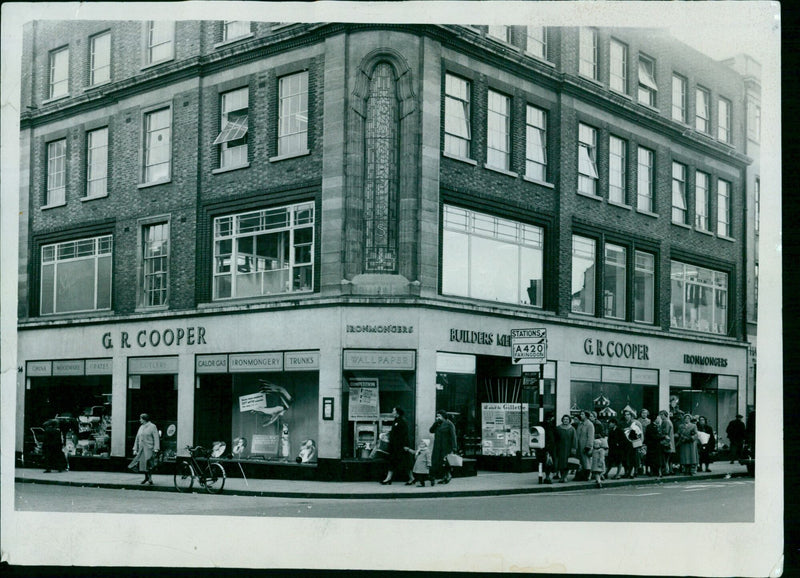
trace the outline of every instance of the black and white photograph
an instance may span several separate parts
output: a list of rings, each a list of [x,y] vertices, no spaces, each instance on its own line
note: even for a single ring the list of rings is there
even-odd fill
[[[768,2],[367,2],[5,3],[2,8],[2,328],[2,505],[0,557],[9,565],[731,576],[780,576],[783,562],[783,496],[781,312],[780,4]]]

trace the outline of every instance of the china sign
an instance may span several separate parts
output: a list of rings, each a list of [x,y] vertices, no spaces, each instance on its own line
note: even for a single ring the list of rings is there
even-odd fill
[[[547,336],[545,328],[535,328],[531,329],[511,329],[511,356],[514,361],[521,360],[545,362],[547,358]]]

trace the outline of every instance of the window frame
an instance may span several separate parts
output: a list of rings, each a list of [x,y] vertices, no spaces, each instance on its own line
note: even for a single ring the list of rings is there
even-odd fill
[[[443,130],[444,134],[443,145],[443,152],[458,158],[472,159],[472,109],[471,105],[472,95],[472,81],[468,79],[450,72],[445,72],[444,87],[444,101]],[[466,137],[460,135],[448,130],[448,118],[457,118],[465,123]],[[448,93],[448,79],[455,81],[449,84],[460,83],[459,87],[463,86],[465,90],[465,97]],[[463,145],[466,150],[466,154],[462,154],[460,150],[453,150],[452,145],[448,145],[449,139]],[[453,107],[460,108],[463,116],[448,114],[448,110],[453,110]]]
[[[628,69],[629,49],[627,44],[620,41],[615,38],[611,38],[609,46],[609,86],[612,91],[627,95],[628,93]],[[615,53],[615,49],[621,49],[621,59]],[[614,85],[618,83],[621,87]],[[619,67],[619,71],[614,69]]]
[[[726,179],[717,178],[717,223],[716,227],[718,236],[729,238],[733,238],[732,229],[732,183]]]
[[[655,168],[655,150],[639,145],[638,144],[637,149],[637,210],[652,213],[654,208]],[[644,184],[642,178],[642,169],[643,165],[641,156],[642,152],[647,153],[649,160],[647,175],[648,179],[647,186],[647,195],[642,195],[642,185]],[[646,208],[642,207],[642,199],[648,199],[648,205]]]
[[[249,85],[219,92],[219,133],[212,144],[218,147],[217,164],[219,170],[225,171],[249,166],[249,132],[250,116],[249,112],[250,88]],[[227,102],[235,94],[244,94],[244,105],[226,110]],[[239,138],[233,139],[230,134],[226,134],[226,130],[236,128],[228,126],[234,124],[244,131]],[[236,157],[243,157],[243,161],[236,163],[230,162],[226,163],[226,157],[233,157],[232,150],[237,152]],[[244,141],[239,144],[231,145],[231,142]],[[229,116],[233,114],[233,120]]]
[[[169,215],[162,215],[139,220],[137,263],[138,276],[137,283],[137,309],[156,310],[169,308],[171,291],[170,282],[171,252],[171,219]],[[148,294],[147,281],[148,277],[147,266],[148,259],[154,261],[158,259],[165,259],[166,263],[163,271],[159,271],[158,275],[164,279],[164,299],[162,303],[152,304],[148,302]],[[146,255],[148,243],[145,231],[156,226],[166,226],[166,255],[150,256]],[[155,277],[156,273],[150,276]]]
[[[686,164],[677,161],[673,161],[671,174],[672,192],[672,222],[683,225],[688,225],[688,220],[687,188],[686,184],[688,168]],[[675,204],[676,198],[676,192],[683,204],[682,208]],[[678,179],[675,172],[677,167],[680,167],[682,174]],[[676,218],[676,214],[682,217],[680,220]]]
[[[672,77],[672,119],[679,122],[686,124],[687,120],[687,99],[688,91],[687,93],[688,82],[687,78],[677,73],[673,72]],[[676,105],[676,88],[680,88],[680,95],[678,95],[678,102]],[[676,80],[680,83],[678,87],[676,87]]]
[[[508,25],[487,25],[487,37],[506,43],[511,43],[511,27]],[[499,28],[503,28],[504,35],[500,35],[493,33],[498,31]]]
[[[548,31],[547,27],[542,26],[540,27],[526,26],[525,44],[525,52],[533,56],[542,60],[548,60],[548,44],[547,39]],[[532,36],[530,33],[532,29],[541,30],[541,38],[535,35]],[[537,48],[536,50],[530,50],[532,41]]]
[[[511,167],[511,123],[512,97],[490,88],[487,92],[487,120],[486,161],[487,167],[498,168],[505,171],[509,171]],[[503,126],[502,149],[492,145],[492,135],[500,132],[492,128],[493,119]],[[502,110],[493,108],[493,100],[496,104],[503,103]],[[500,164],[492,161],[503,160]]]
[[[591,79],[595,81],[599,81],[599,34],[597,28],[583,26],[579,28],[579,48],[578,52],[579,66],[579,75]],[[587,58],[586,52],[588,49],[591,53],[591,58]],[[588,41],[592,44],[591,49],[588,45]],[[591,33],[591,37],[586,35]]]
[[[760,126],[761,122],[761,110],[760,103],[749,100],[747,102],[747,137],[754,142],[759,143],[761,134]]]
[[[576,314],[584,316],[595,317],[597,309],[597,273],[598,257],[597,250],[600,240],[596,238],[573,232],[571,238],[571,267],[570,312]],[[576,251],[581,247],[576,247],[576,238],[581,240],[586,250],[584,252],[588,261],[588,256],[591,255],[591,264],[582,271],[584,275],[584,279],[581,291],[586,291],[587,284],[585,272],[591,270],[592,276],[590,283],[591,289],[591,298],[582,300],[590,310],[586,310],[576,309],[576,303],[574,299],[575,292],[573,292],[576,272],[575,268],[576,260]],[[591,251],[587,250],[591,245]]]
[[[633,254],[634,262],[632,297],[632,321],[635,323],[647,324],[651,325],[655,324],[657,307],[656,309],[657,291],[656,292],[657,281],[657,261],[655,253],[645,250],[634,248]],[[645,318],[641,319],[637,318],[637,309],[636,305],[638,292],[638,281],[640,278],[640,272],[643,274],[649,274],[651,278],[649,301],[651,305],[649,309],[650,319]],[[650,270],[640,267],[639,255],[648,255],[652,260],[652,270]],[[645,295],[645,304],[647,301],[647,295]]]
[[[70,96],[70,53],[69,44],[55,49],[49,52],[48,71],[48,96],[47,100],[54,100]],[[56,86],[60,91],[56,93]],[[65,57],[65,61],[59,60]],[[58,79],[55,78],[58,74]],[[63,66],[63,69],[59,72]]]
[[[173,147],[173,114],[172,103],[163,105],[155,106],[142,111],[142,128],[141,149],[142,153],[140,167],[140,186],[150,186],[170,182],[172,177]],[[164,128],[156,129],[152,131],[148,130],[148,121],[153,115],[167,110],[168,125],[169,143],[167,148],[168,152],[168,159],[166,162],[147,164],[148,153],[150,152],[148,134],[157,130],[164,130]],[[160,164],[167,164],[167,176],[152,180],[147,180],[147,169]]]
[[[534,180],[544,182],[548,182],[548,177],[547,132],[548,111],[531,104],[526,104],[526,153],[525,176]],[[531,136],[533,132],[539,134],[540,147],[535,147]],[[532,154],[532,150],[540,150],[543,161],[536,160]],[[540,167],[541,178],[530,170],[531,166],[536,167]],[[541,125],[536,125],[537,119],[532,119],[531,112],[541,118]]]
[[[727,144],[731,143],[731,133],[732,105],[731,101],[723,97],[718,97],[718,110],[717,137],[719,141]]]
[[[694,223],[696,229],[710,233],[710,213],[711,175],[705,171],[695,170],[695,216]],[[700,186],[700,181],[705,181],[705,186]]]
[[[96,86],[107,83],[111,81],[111,56],[112,52],[111,47],[111,30],[106,30],[90,37],[89,42],[89,86]],[[107,38],[107,53],[105,56],[107,60],[107,64],[100,66],[96,66],[97,52],[96,41]],[[98,80],[96,76],[97,70],[107,70],[107,77]]]
[[[270,160],[309,154],[310,106],[310,72],[308,68],[281,75],[277,79],[277,138],[276,143],[277,157]],[[284,132],[283,123],[291,124],[301,118],[305,116],[305,130],[296,130],[292,132]],[[300,91],[289,94],[284,93],[284,82],[288,82],[295,78],[300,78]],[[286,105],[291,106],[294,100],[299,98],[300,108],[287,115],[284,110]],[[295,145],[289,151],[287,142],[293,142],[293,138],[297,137],[303,135],[299,140],[299,144]],[[301,111],[303,101],[306,107]]]
[[[581,194],[592,196],[597,196],[599,176],[597,161],[597,151],[598,129],[579,121],[578,126],[578,184],[577,191]],[[582,127],[591,132],[592,138],[592,142],[585,141],[582,135]],[[584,172],[583,168],[586,162],[591,163],[585,167],[592,168],[592,173]],[[591,182],[591,191],[585,189],[583,185],[589,184]]]
[[[63,137],[46,142],[46,163],[47,171],[46,175],[44,207],[63,206],[66,202],[67,168],[67,138]],[[58,175],[60,184],[54,183],[55,175]],[[58,146],[62,146],[60,152],[52,150]],[[58,193],[58,198],[53,197],[54,193]],[[56,163],[56,167],[52,166]]]
[[[703,266],[673,258],[670,262],[670,328],[707,334],[720,335],[727,335],[730,330],[731,298],[732,285],[730,272]],[[690,300],[700,301],[702,298],[700,288],[711,291],[711,298],[705,300],[712,303],[712,319],[707,330],[686,325],[692,321],[686,321],[687,311],[691,308],[686,304]],[[680,324],[675,313],[673,300],[676,290],[675,283],[680,284],[677,290],[681,292],[681,305],[682,311]],[[724,316],[725,325],[722,331],[714,329],[718,313]],[[723,300],[718,297],[718,292],[725,292],[725,301],[724,306],[718,304]],[[710,277],[710,282],[703,283],[702,276]],[[680,272],[676,275],[676,265],[680,267]],[[695,271],[694,275],[690,274],[691,269]],[[699,326],[701,321],[694,322]],[[695,288],[690,289],[689,285]]]
[[[609,135],[609,201],[620,204],[627,205],[627,180],[628,144],[626,140],[615,135]],[[620,147],[619,153],[615,152],[614,148],[614,143],[618,143]],[[612,197],[612,192],[618,193],[619,198]],[[619,181],[615,183],[615,175],[619,175]]]
[[[173,60],[175,57],[176,31],[176,22],[172,20],[147,20],[145,24],[145,66],[152,66]],[[165,30],[170,36],[169,40],[165,40],[156,44],[153,43],[153,33],[158,23],[166,28],[171,27],[171,30]],[[169,44],[169,55],[157,59],[153,59],[154,49]]]
[[[754,181],[754,232],[759,235],[760,227],[760,216],[761,212],[760,201],[760,177],[756,177]]]
[[[695,129],[699,132],[709,135],[711,134],[711,94],[709,90],[701,86],[697,86],[695,92]],[[701,94],[704,99],[704,103],[701,103]]]
[[[603,246],[603,257],[602,268],[603,272],[602,295],[602,301],[601,306],[603,318],[623,321],[627,320],[628,251],[627,246],[610,241],[604,239]],[[619,269],[622,273],[622,288],[621,293],[617,288],[612,292],[608,287],[606,282],[610,277],[609,273],[616,271],[616,278],[619,279]],[[609,250],[612,249],[621,251],[622,259],[621,263],[610,258]],[[611,311],[619,310],[620,308],[622,312],[621,316],[612,314]],[[612,298],[610,308],[607,301],[608,297]],[[617,300],[621,300],[621,304],[615,303]]]
[[[108,125],[86,131],[86,180],[85,199],[91,199],[104,197],[108,195],[109,157],[110,144],[109,129]],[[103,156],[105,161],[102,163],[103,171],[103,175],[97,178],[93,174],[93,161],[94,151],[104,149]],[[100,133],[102,130],[105,134],[105,145],[92,147],[93,135]],[[102,181],[104,185],[101,192],[97,193],[91,193],[92,183]]]
[[[248,37],[252,35],[252,21],[242,21],[238,20],[234,21],[222,20],[222,43],[226,43],[231,42]],[[247,31],[236,36],[229,36],[229,25],[243,23],[242,26],[246,27]]]
[[[655,109],[657,105],[658,88],[656,74],[656,60],[644,54],[640,53],[638,57],[638,68],[637,76],[638,80],[637,99],[638,102]],[[647,99],[643,99],[643,94],[649,95]]]

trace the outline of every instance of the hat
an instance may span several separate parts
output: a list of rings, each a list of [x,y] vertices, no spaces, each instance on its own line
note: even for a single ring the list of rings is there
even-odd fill
[[[743,415],[741,414],[736,414],[736,416],[734,417],[739,418],[743,418]]]

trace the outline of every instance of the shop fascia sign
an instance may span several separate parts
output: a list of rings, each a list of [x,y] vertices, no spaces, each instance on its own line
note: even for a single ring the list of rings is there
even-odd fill
[[[594,338],[585,338],[583,344],[583,349],[585,354],[590,356],[613,359],[650,360],[649,355],[649,346],[645,344],[633,342],[628,342],[616,340],[605,340]]]
[[[104,349],[113,349],[116,345],[122,349],[160,347],[178,347],[184,345],[206,345],[206,327],[198,326],[160,329],[143,329],[136,331],[119,331],[115,339],[113,332],[107,332],[103,334],[101,342]]]
[[[507,334],[496,332],[479,331],[456,328],[451,328],[449,332],[450,342],[483,345],[493,345],[501,347],[510,347],[512,343],[511,333]]]

